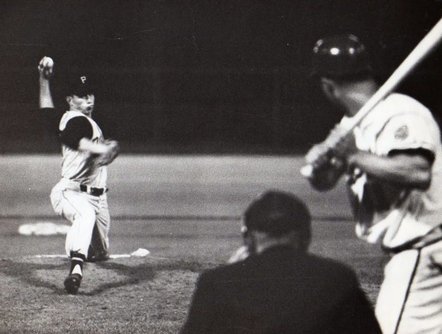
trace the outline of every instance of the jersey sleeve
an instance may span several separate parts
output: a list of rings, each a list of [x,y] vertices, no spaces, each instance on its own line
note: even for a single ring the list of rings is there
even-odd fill
[[[411,114],[402,114],[391,118],[386,124],[385,126],[378,136],[377,144],[378,146],[377,150],[387,155],[393,152],[404,151],[426,151],[434,155],[436,151],[439,140],[439,135],[435,121],[429,118]]]
[[[60,138],[62,143],[67,146],[75,150],[78,150],[79,143],[82,138],[92,139],[93,135],[93,131],[92,126],[88,120],[84,117],[79,117],[72,118],[68,121],[64,130],[60,132]]]

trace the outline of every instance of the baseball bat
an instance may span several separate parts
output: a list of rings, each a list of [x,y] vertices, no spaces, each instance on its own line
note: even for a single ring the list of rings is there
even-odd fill
[[[409,75],[424,58],[429,55],[434,48],[442,41],[442,18],[436,24],[425,36],[397,68],[385,82],[376,92],[364,105],[351,120],[348,124],[347,133],[351,132],[370,112],[381,101],[399,85],[407,75]],[[308,178],[312,176],[314,168],[312,165],[307,165],[302,167],[300,171],[301,175]]]

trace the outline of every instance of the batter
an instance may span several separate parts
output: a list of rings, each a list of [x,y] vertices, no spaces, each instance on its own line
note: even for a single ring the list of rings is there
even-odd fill
[[[376,305],[376,314],[384,334],[442,333],[442,191],[442,147],[439,128],[430,111],[415,99],[405,95],[394,93],[378,104],[350,135],[343,136],[347,123],[378,89],[364,47],[354,35],[321,38],[316,44],[314,50],[314,75],[319,79],[323,93],[346,114],[341,122],[328,137],[337,144],[331,149],[323,143],[314,146],[306,156],[306,162],[315,168],[309,182],[318,190],[327,190],[333,188],[342,175],[346,175],[350,199],[357,222],[356,231],[357,236],[371,243],[378,243],[392,257],[385,269],[384,278]]]

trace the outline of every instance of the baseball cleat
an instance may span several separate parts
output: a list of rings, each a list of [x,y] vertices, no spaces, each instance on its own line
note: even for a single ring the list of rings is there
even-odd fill
[[[73,295],[77,294],[79,288],[81,283],[82,277],[80,274],[71,274],[65,279],[64,284],[65,288],[68,293]]]

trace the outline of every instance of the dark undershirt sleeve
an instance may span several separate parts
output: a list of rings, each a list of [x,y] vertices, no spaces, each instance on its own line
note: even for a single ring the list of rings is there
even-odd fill
[[[398,154],[416,155],[420,155],[422,156],[429,161],[430,164],[434,164],[433,163],[435,159],[435,155],[432,151],[422,148],[418,148],[416,149],[408,149],[394,150],[390,151],[388,155],[390,156],[394,156]]]
[[[69,120],[64,130],[60,132],[60,136],[61,142],[72,149],[77,150],[81,139],[84,138],[92,139],[93,135],[93,131],[92,126],[88,120],[85,117],[79,116],[73,118]]]

